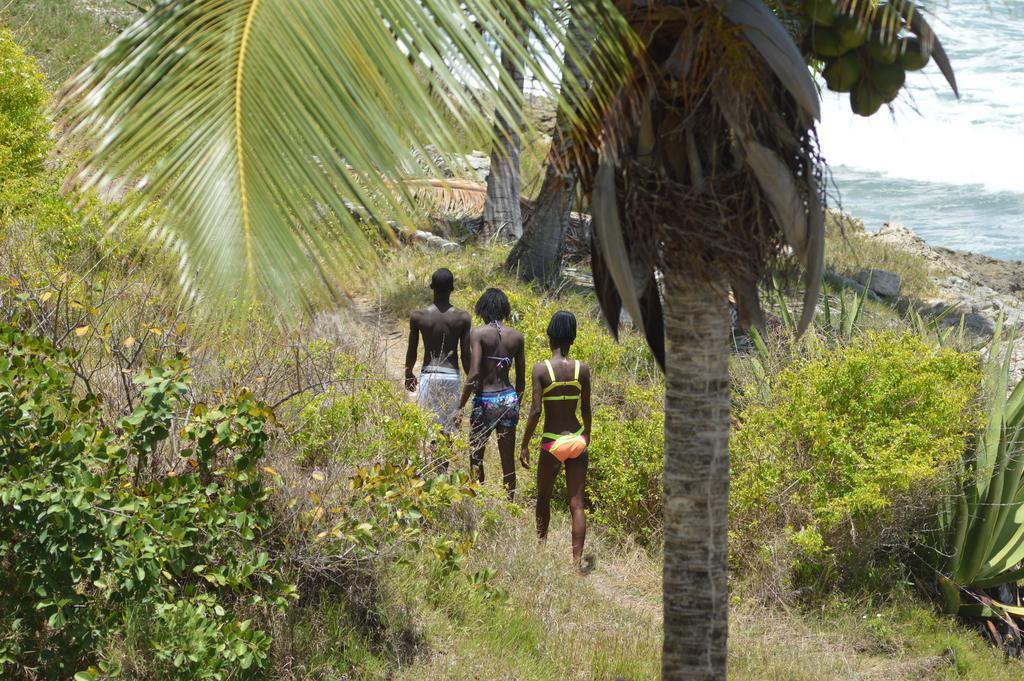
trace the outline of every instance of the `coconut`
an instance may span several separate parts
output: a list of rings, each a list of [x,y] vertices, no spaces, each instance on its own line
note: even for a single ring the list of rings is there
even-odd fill
[[[839,37],[840,45],[844,52],[858,48],[865,44],[868,36],[868,28],[867,23],[862,21],[856,17],[844,14],[840,14],[834,22],[833,27]]]
[[[829,89],[836,92],[850,92],[861,77],[864,65],[863,55],[859,51],[849,52],[830,62],[824,69],[822,74]]]
[[[904,69],[908,71],[916,71],[924,68],[930,60],[930,56],[924,53],[920,40],[915,37],[908,37],[903,39],[900,46],[900,51],[899,60]]]
[[[873,88],[882,98],[886,103],[895,99],[905,82],[905,70],[901,64],[888,64],[872,63],[868,73],[868,79]]]
[[[832,28],[821,26],[815,26],[812,30],[810,38],[812,50],[815,54],[821,57],[839,57],[844,51],[837,34]]]
[[[883,41],[880,30],[876,28],[871,29],[869,38],[867,42],[867,50],[870,57],[873,61],[884,64],[890,64],[895,63],[899,55],[899,48],[900,44],[897,39],[892,39],[887,41]]]
[[[822,26],[831,26],[835,20],[837,15],[837,8],[833,0],[803,0],[803,6],[804,14],[815,23]]]
[[[887,4],[880,4],[873,17],[872,22],[873,27],[878,31],[880,38],[883,43],[891,42],[896,40],[899,33],[903,26],[902,20],[898,12],[891,6]]]
[[[881,106],[884,102],[882,95],[875,91],[870,81],[866,78],[859,81],[850,93],[851,110],[856,114],[867,117],[873,115]]]

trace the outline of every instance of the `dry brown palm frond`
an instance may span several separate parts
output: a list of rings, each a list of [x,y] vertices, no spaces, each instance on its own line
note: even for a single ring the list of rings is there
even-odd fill
[[[486,184],[467,180],[447,179],[424,179],[422,180],[410,180],[405,183],[410,190],[414,202],[419,205],[432,216],[447,219],[461,219],[479,216],[483,211],[486,195]]]
[[[702,2],[687,3],[649,2],[642,8],[619,3],[647,51],[604,114],[603,159],[611,159],[617,169],[613,182],[596,182],[593,157],[580,175],[593,193],[592,202],[607,212],[614,206],[624,248],[608,229],[617,223],[607,215],[602,229],[595,214],[594,270],[599,296],[611,322],[617,321],[617,306],[651,316],[638,299],[644,283],[658,270],[682,271],[699,280],[730,282],[741,305],[741,319],[758,323],[756,283],[786,259],[788,244],[810,275],[804,319],[818,293],[814,279],[820,274],[822,194],[819,181],[823,171],[813,126],[818,112],[812,84],[798,49],[773,14],[754,5],[761,0],[734,0],[728,3]],[[646,331],[656,328],[661,319],[641,318]],[[614,202],[601,195],[611,191],[617,196]]]

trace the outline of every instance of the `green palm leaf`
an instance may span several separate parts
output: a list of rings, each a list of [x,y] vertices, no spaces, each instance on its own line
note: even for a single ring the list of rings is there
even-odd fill
[[[534,0],[342,0],[307,2],[283,0],[166,0],[157,4],[67,83],[59,99],[66,147],[84,145],[86,157],[71,178],[71,185],[125,196],[129,206],[122,219],[133,219],[158,199],[162,210],[159,224],[182,254],[187,276],[197,269],[206,293],[224,296],[269,291],[306,304],[336,287],[342,273],[363,274],[374,260],[368,231],[349,210],[354,203],[378,218],[409,224],[416,218],[411,197],[400,181],[416,168],[413,150],[428,142],[454,149],[460,136],[490,132],[490,113],[479,101],[491,101],[498,112],[508,114],[521,97],[495,73],[494,43],[516,51],[543,89],[555,93],[546,64],[553,63],[564,25],[551,3]],[[617,12],[597,1],[579,13],[592,34],[607,38],[584,62],[589,74],[626,73],[628,31]]]

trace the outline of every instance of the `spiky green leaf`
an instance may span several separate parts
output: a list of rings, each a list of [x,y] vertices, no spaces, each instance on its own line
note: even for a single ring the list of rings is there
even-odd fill
[[[556,63],[564,25],[556,6],[537,0],[326,0],[320,3],[277,0],[163,0],[149,10],[68,82],[59,99],[65,147],[83,145],[86,157],[71,178],[72,185],[124,198],[130,205],[121,218],[132,220],[158,199],[162,210],[157,229],[168,233],[183,256],[183,278],[188,282],[197,270],[206,295],[249,295],[268,290],[305,303],[338,288],[342,273],[365,277],[374,261],[373,236],[378,228],[360,221],[363,214],[401,226],[414,224],[419,215],[401,181],[417,168],[413,152],[429,142],[451,150],[464,135],[490,134],[490,104],[508,119],[522,97],[507,80],[496,77],[495,44],[512,51],[550,95],[558,90],[549,64]],[[608,3],[583,3],[576,14],[599,43],[580,64],[587,76],[628,73],[628,28]],[[585,117],[599,86],[572,108]]]

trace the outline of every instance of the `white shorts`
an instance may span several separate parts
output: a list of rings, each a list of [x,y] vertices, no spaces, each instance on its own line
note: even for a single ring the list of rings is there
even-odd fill
[[[421,370],[418,392],[418,403],[421,408],[432,413],[435,420],[445,434],[451,434],[455,429],[455,415],[458,409],[461,393],[461,380],[458,370],[446,367],[428,366]]]

